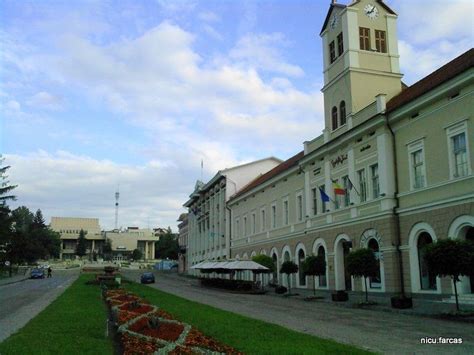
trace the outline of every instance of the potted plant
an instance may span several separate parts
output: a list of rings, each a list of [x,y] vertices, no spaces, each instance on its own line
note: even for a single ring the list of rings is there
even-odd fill
[[[282,265],[280,271],[280,273],[283,273],[287,275],[288,285],[288,295],[291,295],[291,288],[290,275],[298,272],[298,265],[291,261],[285,261]]]
[[[322,256],[318,256],[310,255],[304,261],[302,265],[303,272],[307,276],[313,276],[313,293],[315,298],[316,294],[316,281],[314,278],[316,276],[321,276],[326,274],[326,264],[325,260]]]
[[[361,277],[364,279],[365,291],[365,303],[369,304],[368,297],[367,278],[377,276],[379,269],[376,258],[374,253],[371,249],[367,248],[362,248],[354,251],[351,251],[347,257],[347,267],[349,274],[357,278]]]

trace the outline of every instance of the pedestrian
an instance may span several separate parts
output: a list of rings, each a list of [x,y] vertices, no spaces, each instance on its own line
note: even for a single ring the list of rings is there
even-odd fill
[[[48,272],[47,278],[48,276],[48,278],[52,277],[52,271],[51,267],[48,267],[48,271],[47,269]]]

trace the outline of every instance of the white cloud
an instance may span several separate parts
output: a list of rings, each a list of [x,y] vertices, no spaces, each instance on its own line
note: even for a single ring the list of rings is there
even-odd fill
[[[223,38],[222,34],[218,32],[215,28],[207,24],[203,25],[203,31],[209,35],[211,37],[219,41],[223,39]]]
[[[28,105],[38,108],[43,109],[54,110],[58,110],[62,108],[62,101],[59,97],[55,96],[50,93],[43,91],[41,91],[32,96],[27,102]]]
[[[198,14],[198,18],[202,21],[207,22],[212,22],[212,23],[216,22],[220,22],[221,19],[220,18],[218,15],[211,11],[203,11]]]

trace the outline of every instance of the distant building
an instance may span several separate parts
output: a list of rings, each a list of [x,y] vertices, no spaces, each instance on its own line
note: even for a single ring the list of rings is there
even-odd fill
[[[113,260],[119,261],[129,259],[134,249],[137,249],[141,251],[143,260],[153,260],[155,257],[155,244],[159,239],[153,230],[149,229],[140,229],[137,227],[130,227],[123,231],[113,231],[105,232],[105,236],[106,240],[110,240],[112,246]]]
[[[179,217],[178,222],[180,222],[178,225],[179,231],[179,235],[178,239],[179,249],[178,262],[179,260],[178,271],[180,273],[185,273],[187,270],[186,260],[188,237],[188,213],[182,213]]]
[[[101,233],[101,230],[98,218],[86,218],[64,217],[52,217],[51,219],[50,228],[60,234],[61,245],[60,254],[60,258],[65,260],[70,259],[75,259],[75,253],[77,241],[81,228],[86,233],[85,237],[87,241],[87,247],[86,252],[90,255],[93,253],[101,254],[105,238]]]
[[[278,158],[271,157],[238,166],[221,170],[205,185],[202,181],[197,181],[189,200],[183,205],[189,209],[188,219],[189,223],[187,265],[188,271],[190,266],[205,260],[217,260],[229,258],[230,232],[229,228],[230,213],[226,206],[229,198],[255,178],[274,168],[282,162]]]

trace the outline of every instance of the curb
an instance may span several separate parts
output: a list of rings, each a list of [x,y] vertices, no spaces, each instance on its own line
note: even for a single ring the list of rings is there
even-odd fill
[[[16,283],[24,281],[28,279],[29,279],[29,277],[25,277],[23,278],[18,280],[2,283],[0,283],[0,287]]]

